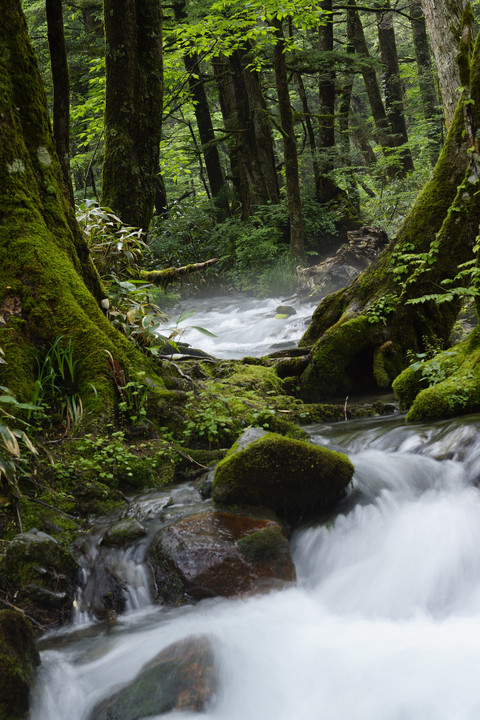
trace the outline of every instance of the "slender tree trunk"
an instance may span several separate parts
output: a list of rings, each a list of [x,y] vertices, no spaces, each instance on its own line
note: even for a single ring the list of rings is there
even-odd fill
[[[229,57],[217,57],[214,62],[214,70],[219,92],[220,104],[226,131],[230,136],[229,153],[233,184],[242,208],[242,219],[248,219],[260,205],[270,203],[279,204],[279,188],[271,130],[267,118],[266,107],[262,92],[258,73],[248,67],[248,50],[238,50]]]
[[[383,79],[386,111],[393,134],[396,147],[406,146],[408,142],[408,137],[403,102],[403,89],[400,75],[395,34],[393,23],[393,13],[391,12],[389,0],[382,0],[381,5],[382,11],[377,14],[377,21],[379,44],[381,52],[381,59],[384,66]],[[413,169],[413,160],[409,148],[405,147],[402,151],[400,157],[400,174],[407,173]]]
[[[342,150],[343,160],[343,164],[349,168],[346,179],[350,204],[358,215],[360,211],[360,200],[356,183],[355,175],[351,166],[352,162],[351,153],[349,125],[351,106],[351,100],[354,80],[353,65],[353,61],[347,64],[345,77],[340,96],[338,109],[340,136],[340,143]],[[355,9],[350,7],[347,11],[346,24],[347,22],[346,45],[346,50],[352,61],[355,53],[355,29],[356,21],[355,14]]]
[[[450,126],[458,103],[459,93],[458,70],[456,60],[461,31],[462,14],[467,4],[467,0],[421,0],[422,7],[426,22],[436,66],[447,130]]]
[[[276,29],[276,43],[274,47],[274,66],[280,118],[283,138],[285,167],[286,186],[290,225],[290,245],[292,256],[304,258],[304,234],[297,151],[292,109],[290,99],[285,58],[285,41],[281,21],[274,19],[273,24]]]
[[[303,113],[306,129],[312,162],[314,176],[315,190],[315,196],[317,200],[320,195],[321,179],[321,174],[318,159],[318,155],[314,127],[312,121],[312,116],[309,105],[304,83],[301,74],[297,72],[295,76],[297,82],[299,97],[302,104]]]
[[[203,153],[210,191],[213,198],[218,198],[217,202],[221,207],[224,213],[229,214],[229,209],[224,174],[217,145],[215,141],[215,135],[203,76],[198,55],[193,49],[184,55],[184,63],[188,76],[188,83],[194,106],[194,110]],[[174,3],[175,20],[182,21],[187,17],[185,0]]]
[[[335,65],[333,59],[334,40],[333,27],[333,16],[329,14],[326,18],[325,24],[319,26],[318,33],[318,48],[322,56],[319,72],[318,96],[319,100],[318,143],[321,176],[320,183],[316,189],[316,198],[318,202],[327,202],[338,196],[338,188],[329,176],[334,167],[335,139],[335,122],[336,78]],[[332,0],[323,0],[320,4],[322,10],[330,13],[332,9]]]
[[[392,137],[392,133],[385,109],[376,73],[372,66],[372,59],[371,59],[362,24],[357,10],[355,14],[356,31],[355,36],[355,48],[359,57],[366,61],[361,64],[361,69],[378,137],[379,142],[383,149],[389,148],[394,146]],[[355,0],[351,0],[351,4],[355,7]]]
[[[53,90],[53,124],[56,149],[61,166],[65,184],[66,192],[73,207],[74,197],[70,166],[70,91],[68,65],[63,23],[62,0],[46,0],[46,11],[48,34],[48,40],[52,72]]]
[[[160,0],[104,0],[106,51],[105,151],[103,173],[102,203],[112,208],[125,223],[147,230],[153,213],[156,182],[159,166],[159,146],[161,135],[162,96],[163,88],[162,57],[162,9]]]
[[[439,111],[438,113],[438,101],[432,65],[424,15],[419,0],[414,0],[410,6],[411,26],[417,64],[420,90],[422,99],[423,113],[426,120],[431,122],[433,135],[431,154],[432,163],[435,164],[442,145]]]

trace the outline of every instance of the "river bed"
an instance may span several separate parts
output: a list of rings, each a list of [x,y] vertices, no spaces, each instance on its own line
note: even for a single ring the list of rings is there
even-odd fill
[[[193,606],[171,609],[147,607],[121,617],[115,627],[84,625],[43,638],[42,666],[35,693],[32,720],[87,720],[93,706],[138,672],[141,667],[169,644],[193,633],[205,633],[212,639],[219,678],[219,691],[204,720],[353,720],[477,720],[480,709],[478,674],[480,656],[480,493],[476,486],[480,475],[480,420],[479,416],[428,425],[406,426],[400,416],[309,427],[313,441],[348,452],[355,466],[354,482],[347,498],[326,524],[299,529],[291,538],[298,577],[297,586],[250,598],[205,600]],[[195,714],[172,713],[161,717],[192,718]]]

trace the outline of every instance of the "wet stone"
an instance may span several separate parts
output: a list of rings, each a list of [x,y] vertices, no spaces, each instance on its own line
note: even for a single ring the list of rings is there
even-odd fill
[[[227,512],[209,510],[185,518],[161,530],[155,535],[149,551],[149,559],[153,569],[156,582],[158,599],[169,604],[182,602],[186,599],[198,600],[206,597],[219,596],[231,597],[242,593],[263,591],[295,580],[295,572],[288,541],[279,522],[274,520]]]
[[[217,678],[215,670],[213,649],[207,636],[195,635],[170,645],[155,658],[141,669],[133,681],[96,707],[90,716],[90,720],[134,720],[173,711],[192,712],[204,712],[217,691]]]

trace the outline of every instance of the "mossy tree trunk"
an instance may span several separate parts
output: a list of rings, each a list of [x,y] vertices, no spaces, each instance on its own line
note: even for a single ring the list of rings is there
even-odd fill
[[[160,0],[104,0],[104,13],[106,48],[105,150],[103,172],[102,203],[115,211],[124,223],[147,230],[153,213],[157,175],[159,171],[159,146],[161,137],[163,82],[162,55],[162,6]]]
[[[79,393],[88,393],[89,383],[94,383],[105,410],[114,398],[114,385],[108,369],[108,351],[123,368],[138,367],[143,362],[132,346],[115,330],[104,316],[99,305],[104,295],[99,277],[91,261],[88,248],[80,232],[71,206],[64,193],[63,177],[51,134],[45,93],[19,0],[0,0],[0,345],[4,350],[7,364],[2,366],[0,384],[8,385],[23,401],[30,398],[37,372],[36,353],[46,349],[60,336],[72,340],[74,356],[77,361]]]
[[[475,72],[470,80],[470,90],[459,103],[444,147],[431,177],[416,200],[397,237],[375,262],[348,287],[326,297],[315,311],[311,324],[301,341],[303,346],[315,343],[300,380],[301,394],[309,399],[363,392],[389,387],[391,382],[406,365],[408,350],[421,351],[429,344],[446,343],[458,311],[458,302],[445,303],[439,306],[433,302],[409,304],[409,300],[437,292],[443,280],[455,277],[460,264],[471,259],[480,221],[480,197],[474,150],[472,162],[468,150],[472,131],[465,122],[480,101]],[[476,72],[478,64],[478,50],[471,64],[466,61]]]

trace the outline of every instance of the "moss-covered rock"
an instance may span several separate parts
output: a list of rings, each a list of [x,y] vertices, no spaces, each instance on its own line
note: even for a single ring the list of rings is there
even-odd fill
[[[212,491],[212,497],[217,505],[263,506],[274,510],[281,518],[294,523],[330,508],[341,496],[352,478],[354,468],[346,456],[302,441],[285,438],[273,433],[268,433],[244,449],[227,456],[216,468]]]
[[[127,518],[116,523],[107,530],[102,540],[102,545],[109,547],[123,547],[146,534],[145,528],[134,518]]]
[[[190,637],[170,645],[140,671],[133,681],[96,707],[90,716],[90,720],[136,720],[172,711],[198,713],[204,712],[216,692],[218,683],[215,670],[213,649],[207,637],[198,635]]]
[[[71,613],[74,594],[77,584],[78,564],[72,554],[47,534],[32,529],[31,531],[17,535],[8,547],[2,565],[2,586],[5,592],[14,593],[17,601],[27,607],[30,615],[50,624],[60,623],[68,619]]]
[[[480,332],[474,329],[468,340],[445,351],[422,363],[416,363],[401,373],[394,383],[394,390],[403,409],[409,408],[406,421],[413,422],[434,419],[440,419],[480,411]]]
[[[35,668],[40,664],[39,654],[35,646],[32,627],[25,617],[19,613],[8,610],[0,610],[0,720],[27,720],[29,705],[29,694]]]

